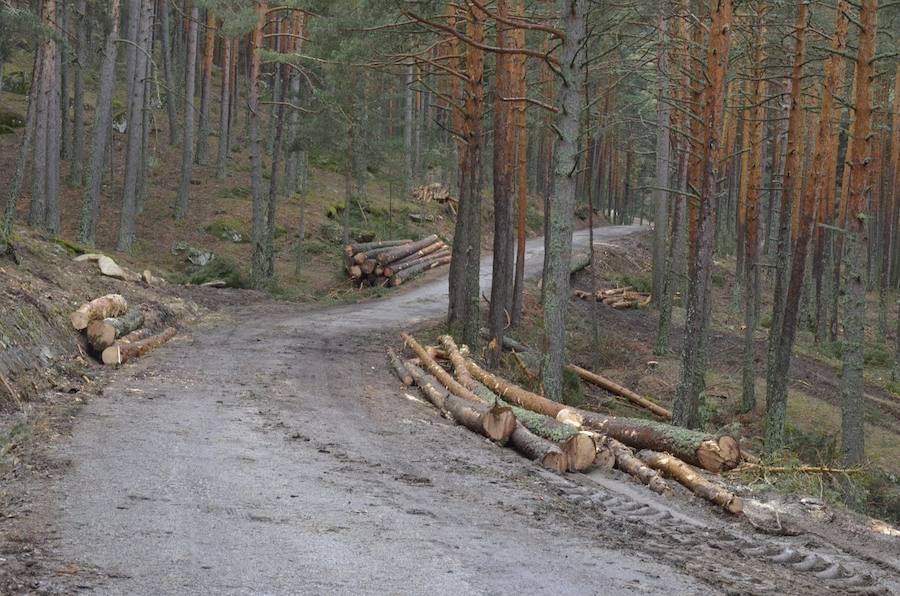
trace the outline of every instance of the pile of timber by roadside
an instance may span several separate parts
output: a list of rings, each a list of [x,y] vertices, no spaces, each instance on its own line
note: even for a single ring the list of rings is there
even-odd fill
[[[727,488],[713,476],[740,465],[743,456],[736,440],[729,435],[713,435],[651,420],[609,416],[564,405],[527,390],[482,368],[471,356],[466,346],[458,346],[450,335],[440,336],[440,346],[424,346],[405,332],[402,337],[412,356],[405,359],[393,349],[388,349],[389,363],[405,386],[416,385],[427,400],[449,419],[501,445],[508,445],[527,458],[559,473],[596,469],[608,471],[617,468],[658,494],[669,494],[672,489],[667,479],[680,483],[696,495],[713,503],[730,513],[741,513],[743,506],[742,499]],[[599,375],[570,365],[582,379],[627,396],[628,400],[643,406],[663,420],[672,418],[667,410]]]
[[[345,268],[351,280],[360,287],[367,286],[399,286],[406,281],[429,270],[449,264],[451,259],[450,248],[436,235],[431,235],[418,241],[406,239],[350,244],[345,246]]]
[[[171,327],[155,332],[145,326],[147,319],[144,308],[130,308],[125,298],[118,294],[109,294],[84,303],[69,316],[74,329],[83,333],[92,352],[105,365],[119,365],[143,355],[167,342],[175,336],[176,330]]]
[[[651,301],[651,294],[634,291],[631,287],[622,287],[603,290],[599,290],[594,294],[580,290],[575,290],[574,295],[583,300],[595,300],[616,309],[646,308]]]

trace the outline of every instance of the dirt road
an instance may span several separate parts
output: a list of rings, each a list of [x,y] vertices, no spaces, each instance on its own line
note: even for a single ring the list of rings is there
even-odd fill
[[[555,476],[443,420],[386,372],[383,348],[402,327],[443,316],[447,304],[445,277],[367,305],[364,317],[357,306],[302,310],[287,304],[266,304],[240,309],[118,372],[105,394],[82,409],[71,439],[58,448],[72,466],[47,488],[51,507],[45,552],[58,569],[35,581],[34,590],[49,592],[79,589],[108,594],[293,594],[297,593],[560,594],[844,593],[882,589],[884,572],[823,544],[761,537],[703,506],[675,500],[659,501],[617,477]],[[611,241],[640,229],[631,226],[600,229],[596,241]],[[529,246],[528,272],[541,269],[540,242]],[[483,287],[489,288],[489,265],[483,272]],[[580,231],[575,243],[585,245],[586,234]]]

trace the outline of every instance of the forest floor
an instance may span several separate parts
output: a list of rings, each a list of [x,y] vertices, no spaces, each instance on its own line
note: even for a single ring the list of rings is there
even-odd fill
[[[861,521],[837,511],[826,524],[784,517],[797,529],[798,536],[772,536],[757,532],[747,519],[719,513],[681,490],[670,499],[656,497],[617,472],[555,475],[452,424],[401,386],[387,370],[383,346],[400,343],[396,332],[413,328],[426,337],[446,308],[446,272],[439,271],[380,300],[350,305],[296,305],[242,292],[223,292],[221,307],[209,303],[201,320],[147,358],[107,373],[75,399],[53,401],[4,458],[0,590],[5,593],[285,593],[301,591],[339,593],[526,593],[539,594],[633,593],[704,594],[708,592],[806,594],[888,593],[900,590],[900,543],[870,532]],[[597,240],[611,250],[630,250],[637,227],[599,229]],[[527,270],[533,275],[542,265],[540,240],[530,243]],[[490,256],[483,260],[482,286],[490,280]],[[578,232],[575,243],[584,246],[586,233]]]

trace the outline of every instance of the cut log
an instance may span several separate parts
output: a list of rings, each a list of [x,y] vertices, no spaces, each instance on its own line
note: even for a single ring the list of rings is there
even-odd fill
[[[610,380],[598,374],[572,364],[568,364],[566,369],[578,375],[582,380],[600,387],[610,392],[625,398],[631,402],[640,406],[652,412],[658,416],[666,420],[671,420],[672,416],[671,412],[665,408]]]
[[[384,276],[391,277],[397,273],[426,262],[431,262],[451,256],[450,249],[444,248],[432,254],[411,260],[405,260],[394,263],[388,266],[384,267]]]
[[[377,265],[377,261],[373,259],[366,259],[360,266],[361,272],[366,275],[373,274]]]
[[[659,494],[671,494],[672,490],[668,483],[663,479],[651,468],[646,465],[637,457],[633,453],[629,448],[620,442],[614,439],[607,437],[605,442],[615,456],[616,467],[622,471],[630,475],[649,487],[650,489]]]
[[[390,282],[393,287],[399,286],[406,281],[428,270],[436,268],[451,263],[451,257],[447,256],[439,259],[427,261],[411,267],[400,272],[394,275],[390,278]]]
[[[439,341],[446,351],[449,359],[453,367],[456,378],[463,386],[470,390],[474,391],[478,385],[467,369],[466,362],[452,336],[446,334],[439,337]]]
[[[516,425],[515,417],[509,409],[498,406],[489,406],[481,402],[471,402],[460,398],[449,392],[443,387],[431,375],[427,375],[421,368],[407,361],[405,366],[426,398],[447,417],[459,424],[494,441],[502,444],[507,442],[515,431]]]
[[[438,241],[437,235],[431,235],[416,242],[379,251],[375,257],[380,264],[386,265],[410,255]]]
[[[516,427],[510,438],[510,443],[517,452],[533,461],[537,461],[545,468],[563,473],[569,469],[568,459],[564,451],[557,445],[531,432],[522,423],[517,423]]]
[[[409,239],[402,239],[398,240],[391,240],[377,241],[362,243],[357,243],[349,244],[344,247],[344,252],[348,257],[361,252],[367,252],[371,250],[388,248],[411,243],[413,241]]]
[[[112,258],[102,255],[97,261],[100,271],[102,275],[122,280],[125,280],[129,278],[124,269],[117,264]]]
[[[426,371],[433,376],[453,394],[468,401],[475,403],[483,403],[483,400],[470,390],[457,381],[445,370],[438,364],[425,348],[411,336],[405,333],[400,334],[406,344],[410,347],[419,358]]]
[[[582,417],[585,427],[607,435],[637,449],[649,449],[671,453],[682,460],[716,473],[736,467],[740,462],[740,451],[736,440],[729,435],[716,436],[649,420],[613,417],[571,408]],[[503,399],[521,407],[555,418],[566,406],[521,388],[483,370],[468,358],[466,364],[473,377],[484,384]]]
[[[355,280],[362,278],[362,269],[357,265],[349,267],[348,271],[350,278]]]
[[[119,338],[117,342],[122,344],[131,343],[142,340],[150,335],[149,329],[143,328],[131,332]]]
[[[591,262],[591,255],[588,253],[573,256],[570,262],[570,275],[573,275],[589,266]]]
[[[399,270],[408,267],[410,263],[417,261],[424,257],[437,253],[447,248],[445,244],[439,240],[427,246],[391,263],[391,268]]]
[[[174,328],[168,328],[161,333],[142,340],[129,343],[125,343],[119,342],[103,351],[102,356],[102,360],[104,364],[122,364],[132,359],[137,358],[162,345],[174,337],[176,332]]]
[[[144,315],[139,311],[131,311],[122,316],[93,321],[88,325],[86,332],[89,343],[98,353],[113,345],[117,339],[134,331],[144,325]]]
[[[396,268],[401,265],[405,265],[413,261],[416,261],[425,256],[433,255],[439,252],[449,251],[449,247],[441,241],[439,239],[438,241],[421,250],[411,254],[403,258],[390,263],[391,268]]]
[[[743,503],[741,498],[728,490],[709,481],[677,458],[671,455],[643,449],[638,455],[641,460],[649,466],[673,478],[697,495],[720,506],[727,511],[734,514],[741,513],[743,509]]]
[[[111,294],[96,299],[82,305],[74,312],[69,316],[74,329],[79,330],[86,329],[90,322],[94,320],[120,316],[127,311],[127,302],[123,296],[116,294]]]
[[[414,381],[412,376],[406,368],[396,352],[392,347],[388,347],[387,352],[391,365],[398,377],[404,385],[408,386],[412,385]]]

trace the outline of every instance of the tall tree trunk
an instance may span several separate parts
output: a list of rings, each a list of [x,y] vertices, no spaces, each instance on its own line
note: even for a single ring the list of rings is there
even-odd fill
[[[231,91],[231,69],[233,40],[224,37],[223,41],[222,72],[222,84],[220,98],[220,117],[218,146],[216,170],[216,177],[222,180],[225,176],[227,159],[228,155],[229,119]]]
[[[253,252],[251,270],[252,285],[257,288],[263,287],[268,281],[267,275],[268,265],[265,254],[267,215],[267,208],[262,187],[262,148],[260,136],[259,95],[259,82],[261,67],[261,52],[263,48],[263,29],[266,23],[267,5],[266,0],[260,0],[256,6],[257,21],[252,34],[250,46],[248,50],[250,55],[250,71],[248,79],[248,125],[251,165],[252,221],[252,238]]]
[[[477,345],[480,325],[480,265],[481,243],[481,210],[483,179],[483,126],[482,122],[484,111],[484,51],[471,45],[466,48],[466,72],[462,132],[466,146],[460,168],[460,184],[459,209],[453,242],[453,250],[449,276],[448,326],[452,334],[463,343],[473,347]],[[471,6],[466,11],[466,36],[480,44],[484,42],[484,15],[478,10]]]
[[[785,295],[782,299],[777,292],[780,287],[776,286],[776,307],[780,302],[781,306],[773,315],[773,324],[770,328],[766,418],[766,453],[776,453],[783,448],[787,397],[787,385],[792,349],[799,317],[799,305],[817,194],[823,191],[825,183],[829,178],[824,171],[833,133],[832,113],[834,94],[840,85],[843,74],[842,59],[839,54],[832,54],[826,67],[826,78],[823,88],[823,101],[815,144],[814,168],[811,174],[812,181],[807,185],[800,204],[792,208],[791,201],[800,183],[795,176],[799,169],[800,161],[799,140],[802,136],[802,120],[800,99],[800,79],[802,75],[802,64],[805,59],[805,37],[809,14],[801,6],[801,22],[797,32],[797,50],[792,78],[791,107],[788,136],[788,152],[784,178],[782,206],[782,218],[795,211],[792,234],[794,238],[791,253],[791,266]],[[842,48],[846,40],[847,22],[845,13],[839,9],[832,48]],[[838,8],[846,8],[846,2],[841,1]]]
[[[516,111],[517,157],[516,182],[517,210],[516,257],[511,318],[514,325],[521,319],[524,296],[524,275],[528,202],[527,198],[528,184],[528,152],[527,107],[526,102],[520,102]],[[527,93],[527,72],[525,55],[512,57],[516,64],[514,84],[516,97],[525,97]],[[515,48],[525,48],[525,30],[517,29],[513,34]],[[524,17],[524,0],[516,0],[514,16]]]
[[[183,219],[187,213],[192,171],[194,143],[194,98],[197,58],[199,9],[195,6],[191,9],[187,48],[185,79],[185,91],[181,171],[181,180],[176,200],[175,211],[175,219]]]
[[[576,174],[578,159],[578,143],[584,95],[583,45],[586,35],[586,0],[558,0],[558,12],[564,23],[566,36],[563,43],[559,71],[561,78],[556,129],[560,138],[556,150],[553,193],[548,236],[545,240],[545,250],[549,256],[545,273],[542,380],[547,398],[560,402],[562,396],[562,369],[565,357],[565,329],[566,309],[569,298],[569,281],[576,196]]]
[[[285,113],[285,106],[283,102],[275,106],[275,131],[272,158],[267,210],[267,231],[266,244],[267,276],[269,280],[275,279],[275,256],[276,218],[277,199],[279,184],[279,169],[283,151],[282,143]],[[285,76],[283,65],[277,65],[275,75],[276,79],[281,81],[283,88]]]
[[[406,183],[407,189],[412,189],[414,178],[414,149],[413,145],[414,139],[414,99],[415,93],[413,89],[414,77],[414,64],[408,64],[405,81],[405,100],[404,123],[404,151]]]
[[[757,300],[759,289],[758,251],[759,247],[759,208],[764,173],[763,158],[765,106],[764,101],[766,96],[765,79],[765,7],[757,5],[752,39],[754,45],[752,90],[746,141],[749,147],[747,171],[741,173],[747,178],[744,258],[745,276],[744,309],[745,313],[744,348],[744,358],[742,376],[742,412],[750,412],[756,408],[755,384],[756,380],[756,365],[755,333],[757,325]]]
[[[117,248],[122,251],[130,251],[135,241],[135,222],[137,212],[140,172],[144,165],[142,153],[143,137],[142,128],[145,85],[143,80],[147,65],[147,53],[149,49],[150,27],[153,15],[154,4],[153,0],[141,0],[138,18],[139,22],[137,43],[141,51],[137,52],[133,69],[134,80],[130,82],[130,91],[128,104],[125,178]]]
[[[41,95],[39,91],[43,65],[43,52],[40,47],[36,49],[33,64],[29,99],[26,114],[22,141],[18,151],[13,175],[2,222],[0,226],[0,253],[5,253],[9,247],[9,238],[16,213],[22,187],[29,154],[31,154],[36,128],[37,110]]]
[[[71,137],[69,129],[68,111],[69,101],[69,82],[70,78],[67,47],[69,35],[68,28],[69,23],[68,6],[69,2],[64,2],[57,3],[56,20],[56,29],[60,38],[57,44],[56,60],[57,64],[57,74],[60,109],[60,154],[63,160],[69,160],[71,155]]]
[[[864,462],[864,412],[863,389],[864,332],[866,303],[866,286],[865,271],[868,237],[866,195],[870,181],[872,103],[871,90],[875,49],[877,0],[862,0],[859,18],[861,26],[855,72],[857,83],[854,99],[855,121],[847,162],[850,172],[846,213],[847,217],[847,241],[844,289],[845,293],[844,312],[843,370],[841,388],[842,434],[842,453],[845,465],[856,466]]]
[[[175,146],[177,142],[176,84],[173,70],[172,31],[170,24],[170,15],[169,0],[162,0],[161,5],[161,28],[162,56],[165,84],[165,91],[167,114],[169,127],[168,136],[170,146]]]
[[[49,234],[58,234],[60,227],[60,160],[65,127],[66,113],[61,103],[63,91],[66,87],[62,77],[64,71],[62,45],[51,39],[52,65],[45,73],[51,73],[46,82],[49,91],[47,105],[47,145],[47,164],[45,185],[46,193],[46,206],[44,228]],[[56,12],[56,26],[61,30],[65,8],[54,2],[47,2],[54,5]]]
[[[90,160],[82,205],[81,222],[79,234],[79,241],[88,246],[94,246],[96,242],[96,229],[99,216],[100,195],[103,176],[103,171],[110,135],[112,119],[113,99],[115,92],[115,73],[119,28],[120,0],[110,0],[109,23],[110,29],[106,37],[103,60],[100,69],[100,87],[96,106]]]
[[[210,124],[210,107],[212,92],[212,79],[213,61],[216,37],[216,19],[211,9],[207,9],[204,47],[202,65],[201,103],[198,130],[197,146],[195,159],[196,163],[202,165],[206,163],[208,152]]]
[[[656,187],[654,191],[655,208],[653,258],[652,291],[651,295],[654,303],[658,308],[663,291],[666,262],[666,241],[668,237],[668,229],[670,162],[670,130],[671,110],[666,96],[669,86],[667,37],[667,21],[664,9],[665,5],[661,5],[658,21],[658,42],[657,53],[658,85],[656,145]]]
[[[673,423],[692,428],[699,427],[701,393],[705,387],[707,337],[710,312],[710,284],[715,234],[715,202],[720,170],[725,158],[721,138],[724,110],[724,96],[733,8],[731,0],[711,0],[712,20],[707,58],[707,84],[703,98],[704,146],[703,164],[699,207],[697,213],[695,257],[689,267],[689,284],[686,308],[685,337],[678,385],[673,411]]]
[[[32,90],[36,97],[35,129],[34,136],[34,153],[32,171],[32,192],[29,213],[29,226],[37,228],[43,226],[46,216],[47,191],[46,187],[47,173],[48,120],[49,96],[53,91],[50,86],[55,70],[54,61],[55,43],[50,37],[42,40],[38,47],[41,77]],[[44,0],[41,9],[41,23],[49,31],[55,30],[55,0]]]
[[[495,81],[493,115],[493,191],[494,213],[493,262],[491,286],[491,299],[488,318],[490,339],[486,354],[486,360],[489,367],[497,367],[502,350],[502,342],[504,331],[508,323],[509,309],[512,299],[512,287],[514,263],[512,248],[513,218],[513,203],[512,198],[514,149],[511,104],[504,99],[512,96],[512,70],[514,66],[509,54],[501,52],[496,55]],[[508,0],[497,0],[496,46],[504,49],[511,45],[511,30],[501,21],[508,21],[509,13]]]
[[[77,67],[75,72],[74,93],[74,119],[72,137],[72,149],[70,157],[68,184],[73,187],[79,187],[83,185],[85,131],[84,120],[84,100],[85,74],[88,68],[89,56],[88,49],[87,0],[78,0],[77,7],[77,13],[78,19],[75,27],[77,32]]]

